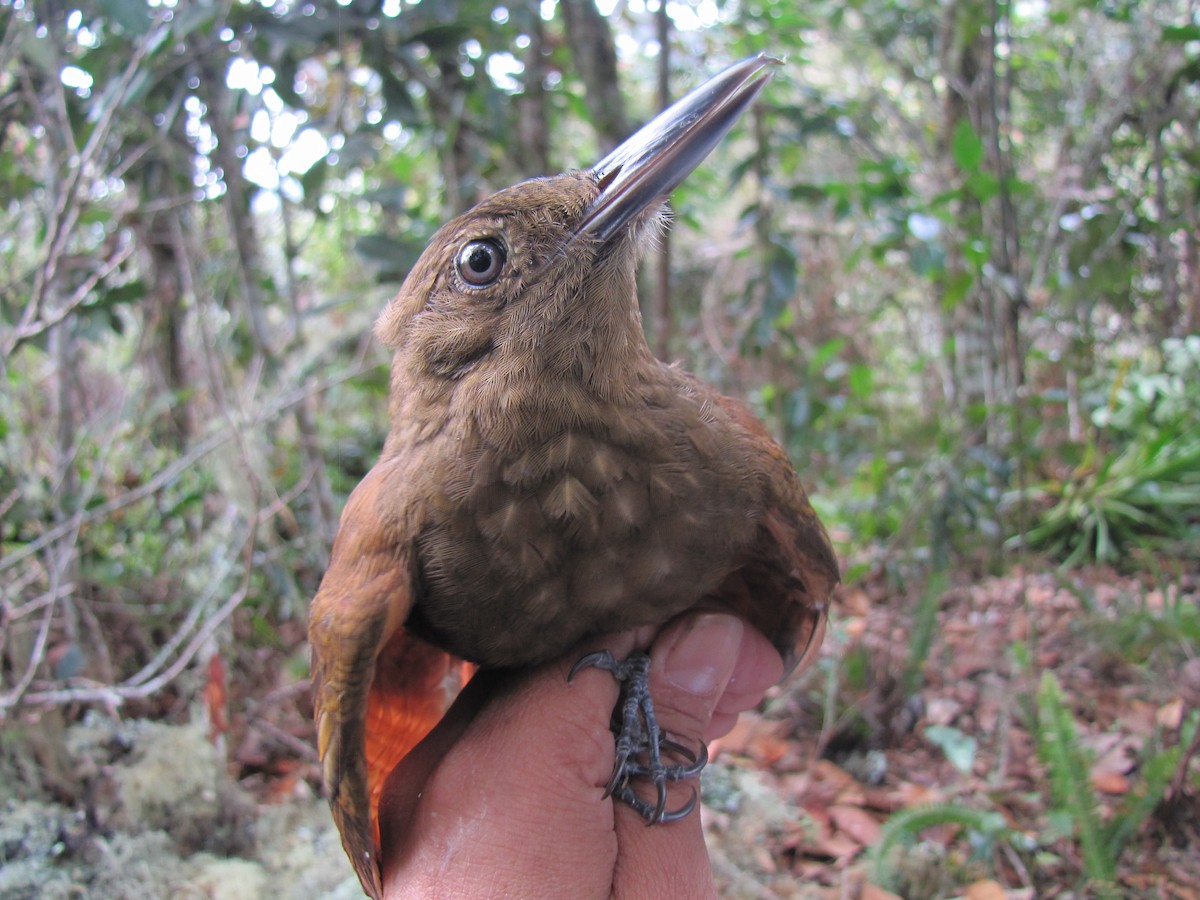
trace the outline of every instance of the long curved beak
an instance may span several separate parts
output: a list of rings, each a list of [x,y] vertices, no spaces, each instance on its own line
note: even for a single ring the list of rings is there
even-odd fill
[[[693,171],[724,137],[757,96],[781,61],[764,54],[735,63],[670,106],[601,160],[590,170],[603,188],[575,232],[606,240],[659,197],[665,197]]]

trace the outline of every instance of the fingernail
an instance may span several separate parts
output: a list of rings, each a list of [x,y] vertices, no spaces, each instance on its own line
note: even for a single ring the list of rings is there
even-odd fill
[[[687,692],[700,696],[715,694],[724,689],[736,662],[744,627],[742,621],[734,616],[716,613],[699,615],[692,619],[690,628],[678,638],[666,657],[663,674],[668,683]]]

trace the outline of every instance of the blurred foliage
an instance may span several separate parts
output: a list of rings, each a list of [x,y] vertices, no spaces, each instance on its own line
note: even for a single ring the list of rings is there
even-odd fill
[[[997,811],[980,810],[957,803],[938,803],[916,806],[896,813],[883,826],[878,842],[871,848],[870,861],[873,883],[906,896],[933,896],[942,894],[962,879],[961,873],[940,871],[937,877],[943,883],[929,884],[930,869],[947,869],[947,859],[926,860],[914,855],[914,847],[921,832],[930,829],[958,828],[965,831],[978,859],[986,859],[992,855],[1000,844],[1006,844],[1021,852],[1031,849],[1028,838],[1008,825],[1003,814]]]
[[[1086,774],[1091,770],[1091,757],[1082,746],[1067,699],[1053,672],[1044,672],[1036,697],[1037,717],[1034,729],[1038,756],[1045,769],[1052,803],[1047,818],[1047,832],[1041,837],[1048,845],[1059,837],[1073,838],[1078,844],[1088,893],[1098,896],[1123,896],[1123,891],[1116,885],[1118,865],[1129,841],[1134,837],[1147,819],[1164,801],[1171,776],[1176,770],[1183,747],[1190,743],[1195,721],[1187,723],[1181,731],[1178,744],[1162,747],[1160,735],[1148,735],[1140,772],[1143,783],[1138,790],[1130,792],[1109,819],[1103,821],[1097,811],[1097,796]]]
[[[1090,559],[1108,563],[1127,558],[1132,547],[1180,550],[1200,543],[1200,393],[1194,389],[1200,374],[1200,336],[1192,335],[1185,339],[1167,338],[1158,353],[1149,348],[1136,360],[1122,360],[1106,382],[1097,378],[1093,396],[1104,402],[1090,414],[1095,429],[1082,450],[1082,459],[1065,478],[1042,484],[1031,494],[1049,505],[1025,537],[1036,547],[1064,557],[1069,564]]]
[[[1048,671],[1043,674],[1037,697],[1038,712],[1036,734],[1038,755],[1046,769],[1055,807],[1064,823],[1061,828],[1067,837],[1074,836],[1079,842],[1086,875],[1100,895],[1114,894],[1117,863],[1117,857],[1104,839],[1093,792],[1088,777],[1090,762],[1079,741],[1075,724],[1059,684],[1053,673]]]

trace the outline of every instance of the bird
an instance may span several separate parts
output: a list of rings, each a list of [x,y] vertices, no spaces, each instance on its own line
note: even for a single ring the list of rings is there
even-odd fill
[[[388,434],[379,458],[347,499],[325,573],[310,608],[309,633],[315,723],[325,790],[346,851],[368,896],[381,896],[378,802],[386,777],[430,730],[474,669],[517,669],[556,659],[589,637],[667,621],[697,606],[724,608],[742,617],[774,643],[790,670],[810,661],[819,647],[839,569],[833,549],[788,456],[748,407],[652,354],[643,333],[637,290],[638,261],[665,226],[665,197],[708,155],[752,104],[779,61],[764,54],[735,63],[672,105],[590,168],[531,179],[495,193],[438,230],[376,323],[375,334],[392,352]],[[666,809],[663,781],[693,775],[705,762],[704,750],[691,751],[660,735],[644,697],[645,660],[617,660],[601,651],[576,665],[604,667],[625,683],[626,697],[614,715],[618,759],[608,791],[654,822],[669,822],[694,808]],[[641,799],[636,785],[652,781],[653,800]]]

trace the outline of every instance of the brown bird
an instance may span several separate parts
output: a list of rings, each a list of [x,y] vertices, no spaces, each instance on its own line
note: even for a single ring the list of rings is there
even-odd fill
[[[525,667],[558,657],[589,636],[666,621],[699,604],[728,608],[765,633],[792,667],[811,655],[822,638],[828,598],[839,577],[833,550],[786,455],[747,408],[652,355],[643,334],[636,289],[638,258],[664,224],[662,200],[704,158],[757,96],[775,60],[757,57],[737,63],[669,108],[590,170],[528,181],[497,193],[439,230],[376,325],[376,334],[394,352],[389,413],[392,426],[380,459],[348,499],[327,572],[311,607],[310,634],[318,740],[326,788],[344,845],[368,895],[380,896],[378,802],[385,778],[436,723],[466,676],[463,660],[482,667]],[[636,710],[642,698],[635,686],[610,791],[655,822],[686,815],[696,800],[679,810],[666,810],[664,780],[698,771],[705,758],[649,736],[655,722]],[[637,681],[638,659],[624,664],[600,654],[583,660]],[[630,785],[640,775],[655,783],[655,802],[640,800]],[[658,762],[660,748],[685,758],[674,766]]]

